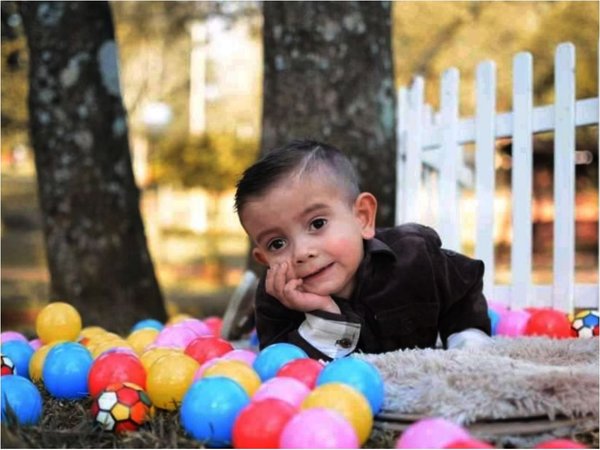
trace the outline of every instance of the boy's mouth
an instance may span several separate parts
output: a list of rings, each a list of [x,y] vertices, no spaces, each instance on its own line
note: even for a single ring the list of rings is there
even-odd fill
[[[329,264],[304,277],[301,279],[305,282],[309,282],[314,280],[318,278],[322,275],[325,274],[328,269],[332,267],[334,263],[333,262]]]

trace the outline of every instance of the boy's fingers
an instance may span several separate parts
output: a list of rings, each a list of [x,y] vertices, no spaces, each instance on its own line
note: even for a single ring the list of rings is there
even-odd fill
[[[286,281],[285,277],[286,277],[285,263],[277,265],[276,270],[274,274],[274,290],[278,296],[282,296]]]

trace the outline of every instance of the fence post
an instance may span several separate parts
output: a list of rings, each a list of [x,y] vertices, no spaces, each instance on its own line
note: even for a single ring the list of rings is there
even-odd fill
[[[554,152],[554,243],[553,306],[566,312],[573,312],[575,272],[575,49],[572,43],[563,43],[557,47],[555,58],[555,129]]]
[[[421,155],[422,151],[423,111],[424,81],[422,77],[416,77],[409,92],[409,108],[405,171],[405,177],[404,210],[403,217],[406,222],[418,222],[420,217],[419,214],[419,194],[421,181],[422,161]]]
[[[496,97],[496,65],[492,60],[480,63],[477,70],[476,92],[477,100],[475,126],[476,130],[476,151],[475,155],[476,175],[476,202],[477,206],[476,221],[476,234],[475,257],[482,260],[485,264],[484,283],[484,295],[489,299],[493,299],[493,293],[495,273],[494,248],[494,222],[495,174],[495,119]]]
[[[408,131],[407,127],[408,101],[408,95],[406,87],[402,87],[398,90],[397,113],[397,141],[396,164],[396,194],[395,217],[395,226],[405,222],[404,210],[405,212],[405,201],[406,181],[405,177],[406,171],[407,145]]]

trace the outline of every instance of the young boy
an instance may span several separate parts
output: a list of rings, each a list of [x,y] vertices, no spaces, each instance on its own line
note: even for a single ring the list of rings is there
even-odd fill
[[[434,229],[416,224],[407,224],[392,228],[375,230],[377,202],[373,195],[359,190],[356,173],[348,159],[337,148],[315,141],[294,141],[272,151],[246,170],[237,185],[236,208],[242,225],[253,242],[252,256],[268,268],[257,289],[255,303],[256,326],[261,348],[276,342],[288,342],[300,346],[313,358],[328,360],[345,356],[354,351],[378,353],[400,349],[434,347],[438,334],[446,348],[474,347],[490,342],[490,323],[482,290],[483,263],[441,248],[441,242]]]

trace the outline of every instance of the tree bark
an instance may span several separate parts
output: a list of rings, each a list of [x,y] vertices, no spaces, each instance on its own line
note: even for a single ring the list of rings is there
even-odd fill
[[[166,312],[147,244],[139,206],[139,191],[135,183],[129,149],[127,119],[120,92],[117,51],[111,14],[108,2],[23,2],[19,4],[30,51],[29,93],[30,129],[35,158],[49,270],[51,277],[51,299],[71,302],[80,312],[85,325],[98,325],[116,332],[126,332],[138,320],[149,317],[165,321]]]
[[[347,153],[358,171],[362,189],[373,193],[379,200],[377,226],[390,226],[394,225],[396,139],[395,132],[396,103],[391,42],[391,6],[389,2],[339,2],[319,1],[315,2],[264,2],[264,90],[262,152],[267,151],[294,138],[312,138],[332,144]]]

